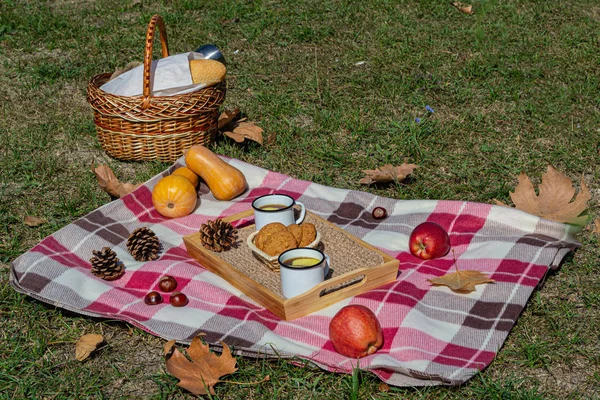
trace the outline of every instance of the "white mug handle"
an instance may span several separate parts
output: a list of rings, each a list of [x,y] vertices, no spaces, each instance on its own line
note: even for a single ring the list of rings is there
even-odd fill
[[[295,223],[297,224],[301,224],[305,217],[306,211],[305,207],[303,204],[303,203],[296,201],[295,204],[299,206],[300,206],[300,215],[296,221]]]
[[[324,278],[326,278],[330,271],[330,258],[327,254],[323,254],[325,255],[325,263],[324,274]]]

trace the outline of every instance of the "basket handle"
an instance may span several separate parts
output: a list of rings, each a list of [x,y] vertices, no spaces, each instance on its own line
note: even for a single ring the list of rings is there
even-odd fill
[[[163,19],[158,15],[154,15],[149,22],[146,34],[146,39],[144,53],[143,87],[142,108],[143,110],[147,109],[150,105],[151,98],[150,81],[152,58],[153,39],[154,39],[156,26],[158,26],[162,49],[162,57],[165,58],[169,56],[166,29]]]

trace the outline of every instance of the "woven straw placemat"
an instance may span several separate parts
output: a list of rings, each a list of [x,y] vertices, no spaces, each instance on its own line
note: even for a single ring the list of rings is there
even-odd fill
[[[318,248],[330,257],[331,261],[329,277],[335,277],[360,268],[371,267],[382,264],[384,260],[380,254],[359,244],[344,233],[333,227],[330,223],[307,212],[304,222],[312,222],[321,235],[321,243]],[[255,257],[253,253],[246,243],[247,237],[255,231],[255,225],[250,225],[238,230],[238,240],[235,247],[228,251],[220,253],[212,253],[236,269],[271,291],[283,297],[281,289],[280,273],[273,271]]]

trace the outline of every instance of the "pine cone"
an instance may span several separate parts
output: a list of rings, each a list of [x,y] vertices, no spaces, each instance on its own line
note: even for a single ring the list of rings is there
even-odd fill
[[[155,260],[159,257],[158,253],[160,249],[160,241],[154,232],[148,228],[142,227],[134,230],[129,237],[127,241],[127,248],[128,250],[135,260],[144,262],[147,261]]]
[[[231,224],[220,219],[214,220],[215,221],[209,220],[206,224],[202,224],[200,231],[200,238],[204,247],[210,250],[217,252],[225,251],[230,249],[236,241],[237,237],[237,231]]]
[[[93,250],[94,257],[89,260],[92,265],[91,272],[95,275],[105,280],[110,281],[120,278],[124,272],[124,265],[117,257],[115,252],[108,247],[104,247],[101,251]]]

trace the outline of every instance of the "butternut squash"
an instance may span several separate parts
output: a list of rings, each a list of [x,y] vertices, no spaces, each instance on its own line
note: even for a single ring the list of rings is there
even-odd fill
[[[189,148],[185,155],[186,166],[203,179],[215,198],[219,200],[230,200],[245,192],[247,186],[247,182],[243,173],[238,169],[225,162],[209,149],[202,145],[196,145]]]

